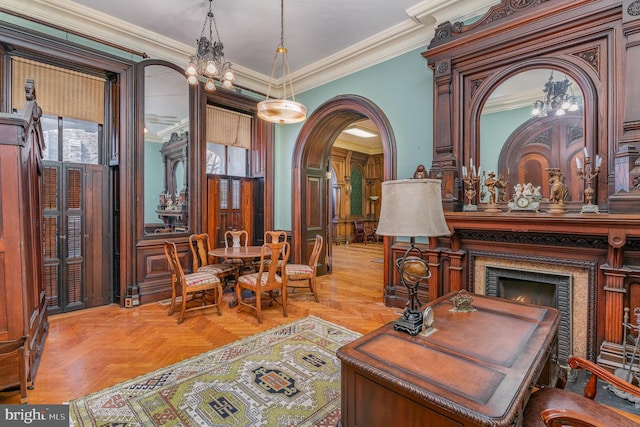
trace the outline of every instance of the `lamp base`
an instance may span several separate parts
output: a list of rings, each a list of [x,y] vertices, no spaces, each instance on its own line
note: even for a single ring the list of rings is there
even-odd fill
[[[407,309],[404,313],[403,317],[399,318],[394,325],[394,329],[400,331],[405,332],[413,336],[417,335],[421,332],[423,324],[423,318],[422,314],[418,311],[414,311]]]

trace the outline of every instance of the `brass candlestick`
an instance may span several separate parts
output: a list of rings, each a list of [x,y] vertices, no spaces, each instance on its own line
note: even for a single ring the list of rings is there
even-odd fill
[[[589,156],[586,146],[584,149],[584,166],[581,162],[580,159],[576,157],[577,172],[578,177],[586,182],[586,187],[584,191],[584,195],[587,203],[582,206],[581,213],[600,213],[597,205],[592,203],[594,197],[595,191],[592,185],[594,178],[596,178],[600,171],[602,158],[597,154],[595,158],[595,165],[593,165],[590,157]]]
[[[467,204],[463,205],[463,211],[477,211],[477,205],[473,205],[473,201],[477,193],[476,188],[480,178],[480,170],[476,171],[475,167],[472,162],[470,168],[470,172],[465,165],[462,166],[462,180],[465,185],[465,196],[467,200]]]

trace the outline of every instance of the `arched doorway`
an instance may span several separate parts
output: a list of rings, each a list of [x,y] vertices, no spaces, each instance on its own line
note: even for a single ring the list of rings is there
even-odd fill
[[[324,260],[331,256],[331,245],[332,241],[330,204],[330,158],[331,146],[340,132],[349,125],[365,118],[371,120],[379,131],[383,149],[384,163],[383,180],[390,180],[396,178],[396,143],[390,124],[382,110],[369,100],[357,95],[341,95],[330,99],[316,109],[305,122],[298,136],[293,155],[292,218],[293,258],[303,262],[307,259],[316,234],[322,234],[326,243],[319,260]],[[328,266],[322,261],[318,271],[326,272]],[[387,257],[389,242],[385,237],[385,257]],[[385,282],[388,282],[389,272],[384,271]]]

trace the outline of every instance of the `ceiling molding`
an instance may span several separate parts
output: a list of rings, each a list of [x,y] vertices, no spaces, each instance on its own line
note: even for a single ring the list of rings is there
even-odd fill
[[[295,72],[291,76],[296,93],[300,93],[427,45],[433,37],[436,23],[455,17],[476,16],[485,11],[489,5],[497,3],[497,0],[482,0],[471,2],[464,0],[426,0],[421,3],[406,10],[408,17],[406,21],[399,24]],[[8,9],[27,16],[32,16],[44,19],[59,27],[72,29],[77,32],[145,53],[151,58],[165,60],[183,67],[193,53],[195,46],[187,45],[68,0],[2,0]],[[269,83],[269,76],[259,73],[236,64],[232,66],[236,75],[236,85],[260,93],[266,93]],[[281,96],[282,88],[282,81],[275,81],[272,90],[274,96]]]

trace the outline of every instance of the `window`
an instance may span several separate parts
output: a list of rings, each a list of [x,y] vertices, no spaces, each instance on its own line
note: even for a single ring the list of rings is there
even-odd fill
[[[80,120],[49,116],[43,116],[42,121],[42,127],[45,144],[44,159],[54,161],[62,161],[89,164],[101,164],[100,147],[100,143],[102,136],[102,126],[98,124]]]
[[[252,116],[210,105],[207,105],[206,116],[206,173],[211,174],[228,175],[242,177],[248,176],[248,166],[249,150],[251,146],[251,138]]]

